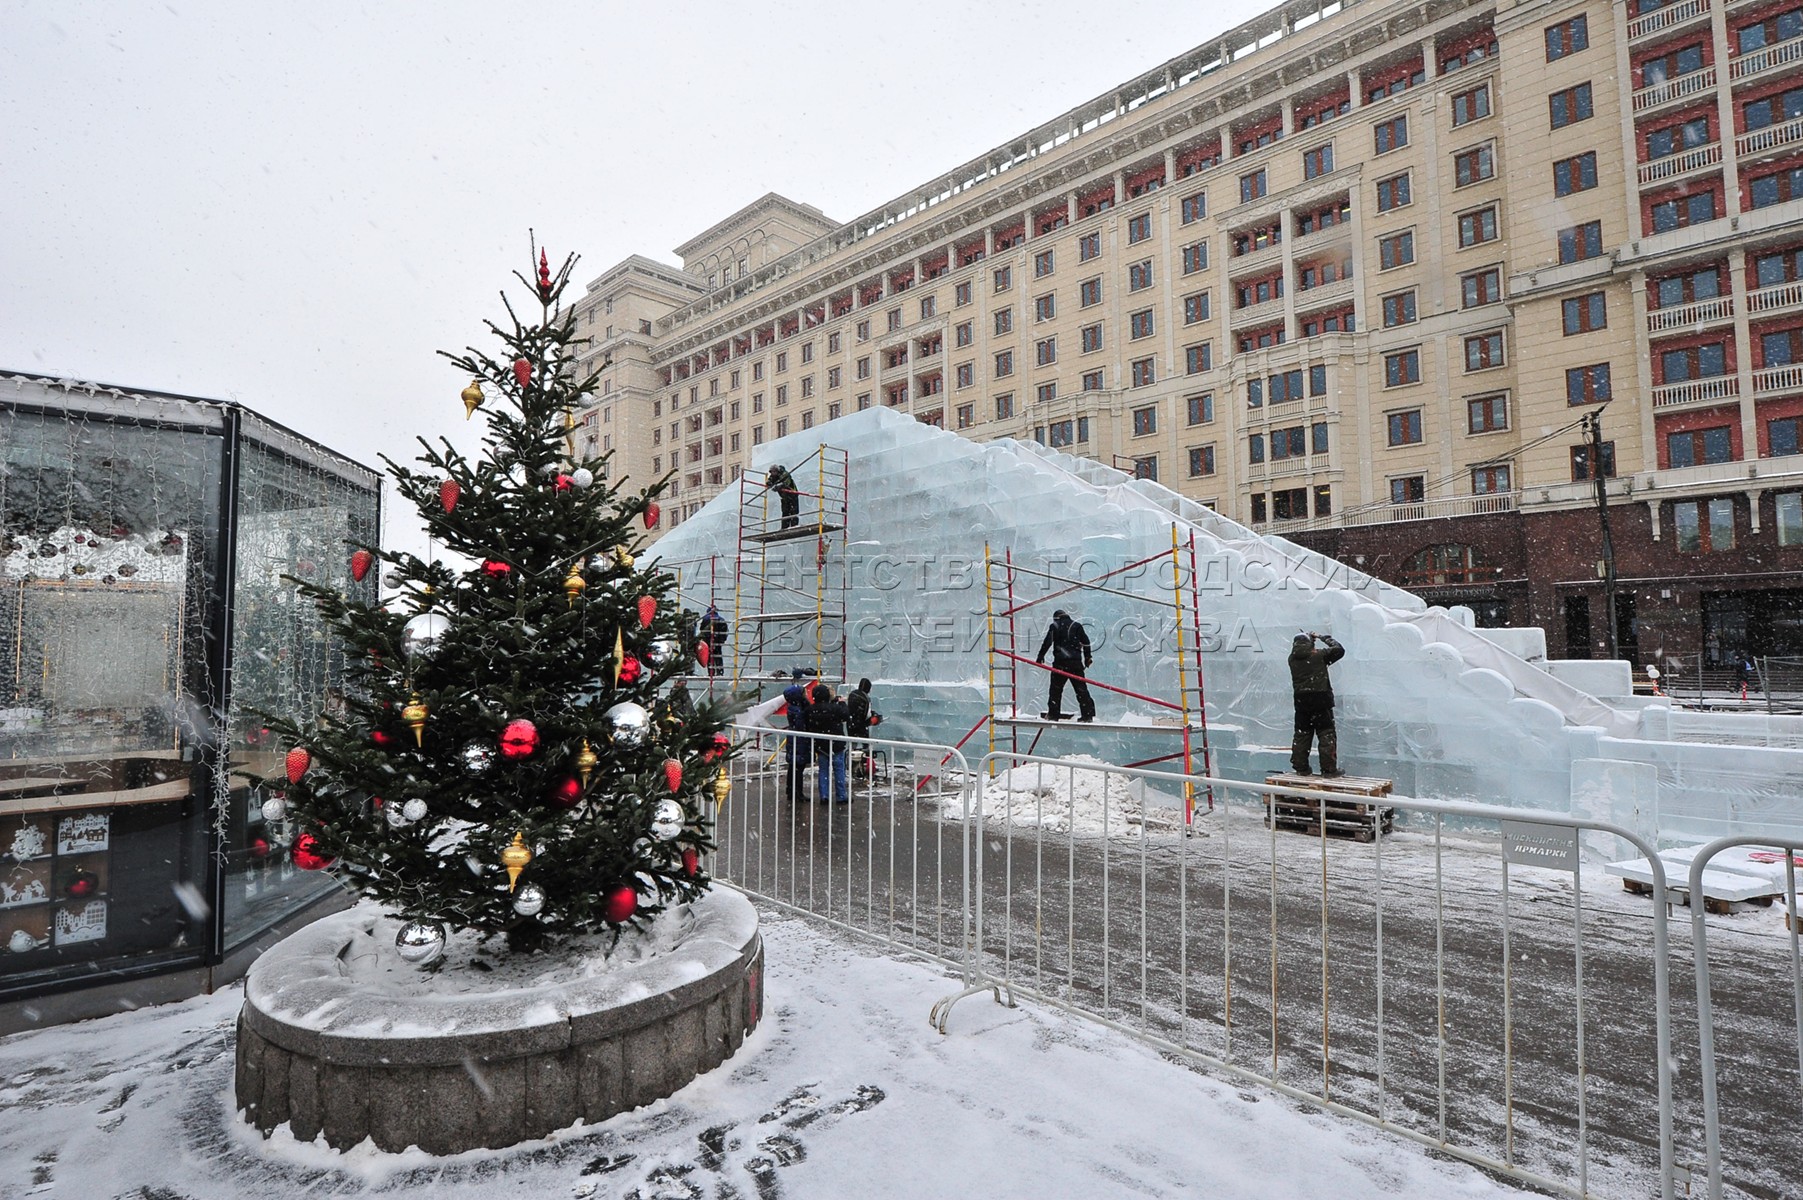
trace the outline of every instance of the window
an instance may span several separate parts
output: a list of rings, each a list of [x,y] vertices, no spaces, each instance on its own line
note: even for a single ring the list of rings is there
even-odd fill
[[[1101,281],[1099,277],[1083,281],[1079,286],[1079,297],[1080,307],[1090,307],[1101,303]]]
[[[1248,460],[1250,464],[1260,464],[1265,461],[1264,440],[1263,435],[1258,433],[1251,433],[1248,439]]]
[[[957,348],[967,347],[973,344],[974,338],[974,323],[970,321],[965,321],[954,327],[954,343]]]
[[[1084,372],[1081,378],[1081,387],[1083,391],[1098,391],[1104,388],[1104,372],[1100,369]]]
[[[1666,232],[1711,220],[1716,217],[1716,192],[1706,189],[1653,204],[1650,209],[1650,221],[1653,233]]]
[[[1303,165],[1303,174],[1305,181],[1333,172],[1333,145],[1329,143],[1304,152],[1302,157]]]
[[[788,401],[788,384],[778,384],[775,390],[775,405],[780,407],[786,405]]]
[[[1012,274],[1010,265],[995,269],[993,276],[993,288],[996,293],[1004,292],[1012,288]]]
[[[899,308],[894,308],[887,313],[886,325],[889,331],[899,330],[903,324],[903,311]]]
[[[1206,196],[1204,192],[1182,198],[1180,210],[1182,224],[1189,224],[1206,217],[1207,213]]]
[[[1136,215],[1127,221],[1127,242],[1131,244],[1149,239],[1151,235],[1151,217],[1149,212]]]
[[[1412,263],[1415,259],[1412,229],[1383,238],[1379,240],[1380,268],[1385,270]]]
[[[1475,495],[1508,493],[1511,489],[1511,469],[1506,463],[1474,467],[1471,472],[1472,492]]]
[[[1309,395],[1314,396],[1325,396],[1327,392],[1326,377],[1326,366],[1317,364],[1310,367],[1308,372],[1309,382]]]
[[[872,397],[870,393],[860,393],[856,399],[856,407],[857,411],[863,411],[871,407],[872,403]]]
[[[1055,381],[1038,385],[1036,392],[1036,399],[1038,404],[1047,404],[1056,399],[1057,391],[1057,385]]]
[[[1596,155],[1593,151],[1555,162],[1554,169],[1555,196],[1564,196],[1597,187]]]
[[[1375,153],[1380,155],[1407,145],[1408,139],[1406,115],[1400,115],[1374,126]]]
[[[812,363],[814,356],[814,347],[812,342],[802,344],[800,351],[800,360],[802,364]]]
[[[855,335],[859,341],[867,341],[871,336],[869,319],[857,321],[855,328]],[[757,365],[754,363],[754,378],[762,377],[757,374]]]
[[[1273,405],[1303,400],[1303,371],[1299,368],[1273,375],[1268,378],[1268,402]]]
[[[1423,476],[1416,475],[1390,479],[1390,502],[1394,505],[1420,503],[1424,500],[1425,490],[1425,480]]]
[[[1468,432],[1473,435],[1508,429],[1506,394],[1488,395],[1467,400],[1468,416]]]
[[[1468,308],[1498,302],[1500,298],[1500,269],[1490,268],[1481,271],[1461,276],[1462,307]]]
[[[1130,376],[1131,386],[1138,387],[1151,385],[1156,379],[1153,358],[1148,357],[1135,360],[1130,364]]]
[[[1279,520],[1301,519],[1307,516],[1307,497],[1308,493],[1306,488],[1293,488],[1271,492],[1271,513],[1273,518]]]
[[[779,438],[787,436],[789,423],[788,418],[784,417],[777,420],[775,426],[775,436]]]
[[[855,369],[857,379],[865,379],[869,377],[871,372],[871,360],[869,356],[863,356],[856,360]]]
[[[1666,434],[1667,465],[1672,468],[1717,464],[1733,461],[1731,427],[1727,425]]]
[[[1803,279],[1803,248],[1794,248],[1757,256],[1753,261],[1754,270],[1757,286],[1762,288]]]
[[[1388,444],[1393,447],[1420,443],[1423,439],[1422,426],[1422,409],[1413,409],[1388,414],[1387,420],[1388,430]]]
[[[1765,367],[1803,363],[1803,328],[1793,328],[1760,334],[1761,365]]]
[[[996,420],[1003,420],[1013,418],[1013,393],[1005,393],[995,397]]]
[[[1263,406],[1264,390],[1264,380],[1256,377],[1247,381],[1246,387],[1248,408],[1259,408]]]
[[[1707,144],[1712,140],[1707,116],[1695,118],[1673,125],[1651,130],[1646,139],[1648,160],[1655,160]]]
[[[1464,339],[1465,367],[1467,372],[1486,370],[1504,365],[1503,331],[1497,330],[1469,336]]]
[[[1129,318],[1130,330],[1130,338],[1137,339],[1153,336],[1154,330],[1153,311],[1148,309],[1132,313]]]
[[[1147,455],[1134,458],[1134,478],[1156,481],[1158,477],[1158,455]]]
[[[1780,203],[1803,196],[1803,166],[1789,168],[1770,174],[1754,177],[1749,180],[1750,202],[1752,208],[1757,209]]]
[[[1461,247],[1468,247],[1495,240],[1497,236],[1497,212],[1493,206],[1469,213],[1461,214],[1458,219],[1459,243]]]
[[[1725,342],[1717,342],[1665,351],[1659,355],[1661,382],[1668,383],[1721,376],[1727,373]]]
[[[1054,251],[1049,249],[1035,253],[1034,259],[1034,272],[1035,278],[1040,278],[1053,273],[1054,269]]]
[[[1192,447],[1188,449],[1189,477],[1213,476],[1216,472],[1215,457],[1215,446]]]
[[[1730,499],[1711,499],[1703,501],[1686,501],[1673,503],[1673,522],[1676,548],[1679,552],[1694,553],[1724,552],[1734,548],[1734,502]]]
[[[1100,255],[1100,240],[1101,236],[1099,231],[1093,231],[1080,237],[1078,241],[1079,261],[1088,261]]]
[[[762,393],[754,393],[751,398],[751,411],[755,414],[764,411],[764,398]]]
[[[1207,269],[1208,264],[1208,248],[1206,242],[1199,242],[1183,247],[1181,253],[1182,273],[1190,274]]]
[[[1143,290],[1152,286],[1153,282],[1153,266],[1150,259],[1131,265],[1128,270],[1128,288],[1129,292]]]
[[[1035,298],[1034,304],[1035,308],[1035,320],[1041,322],[1055,318],[1055,294],[1047,294]]]
[[[1235,285],[1235,307],[1242,309],[1271,301],[1280,298],[1283,294],[1283,284],[1282,275],[1250,280]]]
[[[1102,346],[1102,326],[1098,323],[1080,328],[1080,352],[1088,353],[1100,350]]]
[[[974,383],[974,363],[963,363],[955,366],[955,383],[957,387],[962,388],[971,387]]]
[[[814,424],[815,413],[812,410],[801,413],[801,428],[804,430],[812,428]]]
[[[1567,369],[1565,373],[1568,404],[1573,406],[1606,401],[1612,398],[1609,363],[1602,363]]]
[[[965,429],[972,427],[975,423],[975,404],[964,404],[957,407],[956,412],[956,428]]]
[[[1012,351],[1005,351],[995,355],[994,362],[994,373],[996,378],[1002,378],[1012,375],[1014,368]]]
[[[967,280],[956,285],[954,289],[954,300],[955,306],[967,306],[973,302],[973,288],[971,282]]]
[[[1457,127],[1488,116],[1491,111],[1489,85],[1485,83],[1466,91],[1455,94],[1452,98],[1452,125]]]
[[[1601,226],[1600,221],[1593,221],[1582,225],[1559,231],[1558,236],[1559,263],[1567,263],[1581,261],[1601,256],[1603,252]]]
[[[1571,482],[1584,482],[1592,479],[1591,464],[1592,450],[1589,443],[1570,447]],[[1605,441],[1601,447],[1602,478],[1612,478],[1616,476],[1614,446],[1613,441]]]
[[[761,381],[764,377],[764,363],[761,359],[752,363],[752,381]],[[673,397],[673,408],[675,401]]]
[[[1132,413],[1132,422],[1133,436],[1146,436],[1156,432],[1156,406],[1147,406],[1134,409]]]
[[[1264,168],[1241,177],[1239,181],[1240,202],[1245,203],[1260,198],[1267,194],[1267,173]]]
[[[1186,373],[1192,375],[1202,373],[1212,369],[1212,343],[1202,343],[1185,347],[1185,361]]]
[[[800,393],[801,397],[806,398],[811,397],[814,393],[814,377],[811,375],[803,378],[800,382]]]
[[[827,416],[829,421],[838,419],[842,414],[842,406],[841,402],[835,401],[829,403]],[[736,452],[738,448],[738,434],[733,434],[733,448]]]
[[[1737,52],[1743,55],[1755,50],[1803,36],[1803,9],[1792,9],[1758,23],[1741,28],[1737,36]]]
[[[1012,307],[1005,307],[995,311],[993,318],[994,331],[997,336],[1008,334],[1012,331]]]
[[[1553,94],[1549,98],[1550,127],[1555,130],[1589,118],[1593,115],[1591,85],[1587,82]]]
[[[1494,160],[1492,147],[1487,144],[1456,154],[1454,158],[1456,186],[1462,187],[1494,177]]]
[[[1037,340],[1035,344],[1035,353],[1036,365],[1042,366],[1054,364],[1057,358],[1056,337]]]
[[[1383,326],[1387,328],[1412,323],[1416,320],[1416,293],[1412,290],[1382,297]]]
[[[1545,28],[1546,61],[1550,62],[1588,48],[1587,20],[1585,16],[1579,15],[1567,21]]]
[[[1183,319],[1185,324],[1193,324],[1210,319],[1210,293],[1202,292],[1183,297]]]
[[[1213,422],[1214,417],[1214,408],[1212,392],[1187,397],[1186,401],[1187,423],[1191,426]]]
[[[1315,516],[1320,517],[1332,514],[1332,487],[1329,483],[1315,486],[1314,491]]]
[[[936,316],[936,296],[928,295],[921,298],[919,302],[920,320],[926,320]]]
[[[1564,336],[1569,336],[1607,327],[1605,298],[1603,293],[1595,292],[1562,301],[1562,319]]]
[[[1272,462],[1305,457],[1307,452],[1307,432],[1305,426],[1298,425],[1281,429],[1274,429],[1269,432],[1269,454]]]
[[[1419,349],[1409,349],[1384,356],[1385,370],[1385,387],[1392,387],[1416,384],[1420,381]]]
[[[1267,499],[1265,493],[1255,493],[1251,497],[1250,521],[1255,524],[1264,523],[1267,519]]]
[[[1378,212],[1389,211],[1410,204],[1410,178],[1407,172],[1381,181],[1376,186]]]

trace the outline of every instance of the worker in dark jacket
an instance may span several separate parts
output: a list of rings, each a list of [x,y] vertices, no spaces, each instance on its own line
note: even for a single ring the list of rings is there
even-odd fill
[[[812,762],[814,752],[812,740],[805,735],[810,729],[810,697],[802,670],[795,669],[791,683],[784,691],[784,707],[790,732],[785,745],[785,793],[791,804],[799,804],[805,795],[804,772]]]
[[[1064,719],[1061,710],[1062,696],[1067,677],[1073,687],[1080,710],[1079,721],[1085,723],[1093,721],[1096,710],[1084,676],[1085,670],[1093,661],[1091,645],[1083,626],[1061,609],[1054,612],[1052,622],[1038,651],[1036,662],[1043,665],[1049,649],[1053,657],[1047,713],[1041,714],[1047,719],[1055,721]]]
[[[1292,751],[1292,769],[1295,774],[1310,775],[1310,747],[1318,735],[1321,775],[1328,777],[1344,776],[1337,762],[1337,736],[1334,717],[1334,700],[1328,667],[1345,656],[1345,649],[1331,636],[1309,632],[1296,635],[1288,658],[1294,697],[1295,724]],[[1317,641],[1326,648],[1317,648]]]
[[[765,485],[766,490],[773,490],[777,493],[782,513],[780,527],[787,530],[799,524],[799,490],[793,477],[785,467],[779,464],[771,468],[766,476]]]
[[[810,711],[809,726],[815,737],[817,799],[821,803],[849,803],[847,774],[848,746],[844,738],[847,732],[848,706],[845,700],[836,697],[829,685],[821,683]]]
[[[719,676],[723,671],[725,646],[729,630],[728,623],[715,605],[710,604],[699,623],[698,639],[706,643],[709,649],[707,671],[712,676]]]
[[[871,680],[861,677],[857,686],[846,696],[848,736],[852,739],[855,756],[853,761],[854,773],[862,777],[869,774],[869,739],[873,716],[870,705]]]

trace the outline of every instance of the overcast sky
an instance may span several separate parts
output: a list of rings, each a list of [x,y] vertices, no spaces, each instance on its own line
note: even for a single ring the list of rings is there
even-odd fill
[[[795,4],[198,3],[0,1],[0,367],[236,400],[367,463],[379,452],[411,457],[413,436],[445,434],[473,446],[456,393],[465,381],[433,353],[478,341],[512,269],[525,269],[529,228],[557,255],[576,251],[583,284],[629,253],[675,262],[672,248],[768,190],[849,220],[1270,6],[1254,2]]]

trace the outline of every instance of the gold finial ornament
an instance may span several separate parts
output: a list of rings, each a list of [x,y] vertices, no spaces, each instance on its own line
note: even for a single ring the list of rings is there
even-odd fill
[[[592,772],[598,764],[598,756],[593,752],[586,737],[582,742],[580,751],[575,760],[576,770],[584,788],[587,788]]]
[[[717,806],[724,806],[730,794],[731,784],[727,769],[723,767],[718,772],[713,784],[713,793]]]
[[[619,566],[626,570],[632,570],[636,560],[623,543],[614,547],[613,554],[615,559]]]
[[[523,832],[517,830],[512,842],[500,852],[500,862],[508,872],[510,893],[514,891],[520,874],[533,858],[533,853],[523,842]]]
[[[460,395],[466,409],[466,420],[470,419],[475,411],[483,402],[485,397],[478,380],[473,380],[462,391]]]
[[[582,565],[581,560],[576,560],[572,565],[563,582],[563,589],[566,595],[567,606],[572,607],[579,596],[583,593],[587,586],[586,582],[582,574]]]
[[[613,652],[613,687],[618,687],[625,657],[622,632],[616,628],[616,640]]]
[[[401,716],[402,721],[415,735],[417,747],[423,747],[423,730],[429,715],[429,708],[421,700],[417,693],[413,693],[409,703],[402,709]]]

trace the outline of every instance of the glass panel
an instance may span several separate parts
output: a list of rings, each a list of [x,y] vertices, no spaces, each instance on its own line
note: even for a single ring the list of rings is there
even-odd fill
[[[1733,501],[1728,499],[1715,499],[1708,502],[1710,547],[1712,551],[1726,551],[1734,547]]]
[[[1698,507],[1694,502],[1682,502],[1674,505],[1673,511],[1676,547],[1681,552],[1697,552],[1701,547]]]

